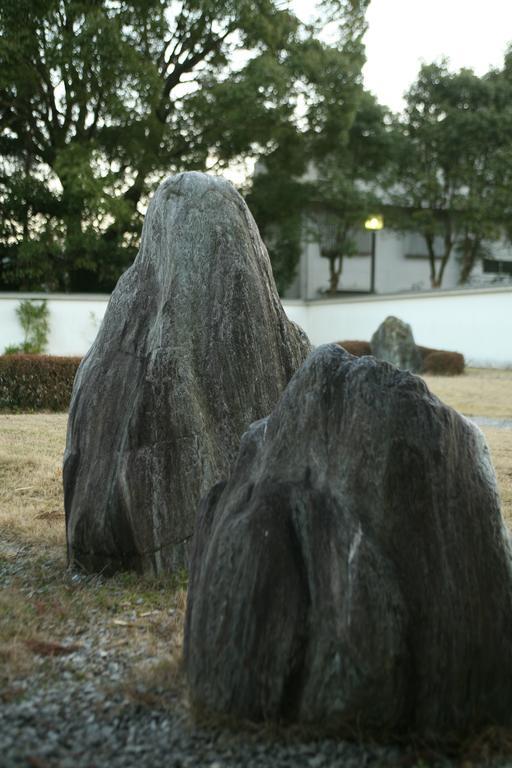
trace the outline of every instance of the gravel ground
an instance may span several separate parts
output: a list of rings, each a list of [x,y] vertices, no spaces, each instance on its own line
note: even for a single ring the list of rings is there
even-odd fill
[[[28,766],[35,768],[124,768],[135,765],[139,768],[205,766],[212,768],[252,766],[307,766],[314,768],[325,766],[343,766],[347,768],[381,766],[428,765],[412,756],[404,761],[405,754],[396,748],[371,748],[360,745],[330,740],[293,742],[248,734],[236,736],[227,730],[195,727],[181,704],[168,701],[168,709],[152,709],[127,700],[120,694],[107,695],[99,680],[76,685],[63,680],[46,688],[34,691],[18,702],[3,706],[0,716],[0,764],[5,767]],[[112,674],[112,665],[119,666],[111,659],[103,671],[103,680]],[[436,761],[436,765],[450,765],[447,761]]]
[[[225,766],[308,766],[315,768],[331,765],[342,765],[351,768],[361,766],[400,765],[400,758],[397,750],[368,750],[360,746],[330,741],[288,744],[269,740],[241,739],[222,731],[194,728],[179,703],[172,711],[153,711],[126,701],[120,696],[107,697],[94,683],[69,687],[61,683],[46,690],[35,693],[25,700],[4,709],[0,718],[1,735],[0,743],[5,766],[22,766],[72,768],[151,766],[209,766],[213,768]]]
[[[147,661],[148,648],[143,644],[119,642],[119,630],[108,617],[98,616],[84,630],[59,638],[60,645],[75,651],[51,658],[46,655],[36,656],[36,666],[29,675],[10,682],[8,688],[0,689],[0,768],[155,768],[178,768],[206,766],[210,768],[294,767],[317,768],[335,766],[350,768],[440,768],[488,766],[503,768],[512,766],[512,759],[452,762],[441,755],[407,747],[374,745],[328,739],[313,740],[290,732],[243,728],[236,731],[219,725],[200,726],[193,720],[180,687],[136,682],[132,674],[133,668]],[[20,551],[20,557],[0,560],[0,591],[21,581],[27,601],[45,590],[44,585],[31,583],[29,561],[32,549],[28,547]],[[69,586],[74,587],[81,577],[68,575]]]
[[[130,659],[121,654],[101,652],[105,629],[99,627],[96,635],[80,639],[82,650],[59,660],[60,672],[57,679],[48,684],[43,674],[34,676],[20,699],[0,705],[0,765],[40,768],[125,768],[205,766],[216,768],[223,766],[306,766],[314,768],[336,764],[347,768],[404,765],[398,748],[370,748],[360,745],[330,740],[315,742],[292,741],[249,732],[236,735],[228,729],[199,727],[195,725],[179,695],[160,692],[156,705],[146,700],[147,691],[132,692],[128,696],[122,689],[122,681],[129,673]],[[85,679],[76,673],[86,669]]]
[[[194,724],[179,694],[152,691],[153,704],[147,690],[123,691],[123,680],[129,677],[129,664],[139,660],[120,653],[102,651],[107,630],[98,626],[94,635],[80,638],[81,651],[55,661],[60,668],[56,679],[49,682],[43,672],[32,677],[29,686],[22,683],[23,693],[17,700],[0,704],[0,765],[6,768],[17,766],[36,768],[140,768],[206,766],[211,768],[253,766],[307,766],[311,768],[333,765],[349,768],[404,765],[398,748],[370,748],[360,745],[330,740],[303,742],[248,732],[237,735],[228,729],[199,727]],[[410,760],[406,765],[414,765],[418,761]]]

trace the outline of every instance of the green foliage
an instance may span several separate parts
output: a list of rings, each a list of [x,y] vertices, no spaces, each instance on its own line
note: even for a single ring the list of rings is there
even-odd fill
[[[365,219],[373,212],[381,210],[382,204],[377,189],[378,181],[391,161],[395,147],[395,138],[389,126],[390,116],[386,109],[379,105],[370,93],[361,92],[346,142],[333,145],[333,150],[317,163],[319,177],[315,184],[312,199],[311,226],[313,238],[320,242],[320,254],[329,260],[330,276],[329,291],[333,293],[337,291],[342,272],[344,258],[356,254],[355,232],[363,229]]]
[[[323,11],[338,20],[339,38],[334,46],[319,42],[320,20],[307,29],[279,0],[186,0],[127,0],[118,4],[107,0],[21,0],[0,5],[0,286],[28,290],[111,290],[121,272],[130,264],[136,251],[147,198],[164,175],[183,170],[225,167],[229,162],[250,156],[281,157],[281,175],[296,170],[300,146],[308,156],[323,151],[330,141],[344,140],[353,114],[363,58],[361,39],[367,0],[325,1]],[[291,274],[290,264],[297,258],[297,224],[287,222],[279,239],[278,273]],[[270,221],[270,211],[266,209],[261,220]]]
[[[10,345],[5,349],[4,354],[9,355],[20,353],[29,354],[39,354],[45,351],[49,330],[49,312],[46,300],[41,300],[39,303],[33,300],[22,300],[18,306],[16,312],[25,335],[24,340],[20,346]]]
[[[276,151],[267,161],[265,169],[254,177],[251,192],[247,197],[248,204],[257,222],[268,249],[278,290],[281,294],[293,279],[299,259],[302,227],[302,215],[306,205],[308,188],[291,173],[285,173],[289,163],[282,157],[283,151]]]
[[[429,255],[431,287],[441,286],[446,266],[453,253],[459,256],[462,283],[467,279],[476,260],[486,252],[486,241],[497,238],[508,217],[510,183],[512,179],[512,115],[510,82],[506,73],[492,72],[481,78],[465,68],[452,74],[445,63],[423,65],[416,81],[408,92],[406,112],[395,128],[400,136],[400,151],[397,155],[392,182],[395,211],[387,220],[402,230],[420,231],[424,237]]]
[[[291,48],[288,62],[294,90],[288,97],[289,121],[276,125],[274,133],[275,147],[262,158],[261,171],[256,173],[247,200],[268,247],[278,288],[281,294],[293,278],[297,268],[303,239],[308,236],[304,223],[318,203],[327,200],[338,212],[341,201],[335,201],[337,191],[327,189],[334,168],[338,169],[338,180],[344,163],[351,151],[348,147],[358,131],[353,127],[360,108],[367,96],[362,93],[361,72],[364,61],[363,34],[366,28],[365,21],[366,2],[322,2],[323,11],[339,22],[335,42],[327,44],[313,36],[303,37]],[[320,169],[320,179],[315,179],[313,170]],[[300,102],[300,120],[294,109]],[[364,215],[359,208],[357,215],[360,219]]]
[[[26,354],[0,355],[0,411],[16,412],[21,411],[67,411],[69,404],[76,372],[81,358],[61,357],[54,357]]]

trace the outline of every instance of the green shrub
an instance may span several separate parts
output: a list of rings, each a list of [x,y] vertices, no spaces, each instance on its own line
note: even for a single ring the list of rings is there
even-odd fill
[[[66,411],[69,406],[74,379],[81,357],[62,357],[35,355],[12,354],[0,356],[0,411],[18,412],[23,411]]]
[[[22,300],[16,309],[16,313],[18,317],[25,334],[25,338],[21,345],[9,345],[5,350],[4,354],[8,355],[19,354],[39,354],[45,351],[49,330],[49,311],[46,300],[41,300],[39,304],[33,300]]]

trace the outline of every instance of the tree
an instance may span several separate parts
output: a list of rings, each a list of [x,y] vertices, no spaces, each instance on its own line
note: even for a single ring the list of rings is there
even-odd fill
[[[461,281],[469,275],[474,264],[479,257],[490,255],[485,243],[485,238],[489,239],[501,236],[512,242],[512,201],[510,193],[512,186],[512,46],[505,53],[503,69],[491,70],[484,78],[492,92],[493,100],[493,132],[491,136],[492,146],[486,146],[486,163],[484,168],[487,172],[479,188],[474,196],[474,205],[475,217],[484,233],[480,240],[473,235],[463,253],[462,262]]]
[[[24,332],[24,339],[21,345],[10,345],[4,350],[4,354],[16,354],[20,353],[29,354],[39,354],[44,352],[47,343],[50,326],[49,317],[50,315],[46,299],[39,302],[40,303],[30,300],[25,300],[20,302],[16,310],[17,315]]]
[[[130,263],[136,249],[147,196],[164,175],[186,169],[220,168],[235,158],[281,150],[282,144],[296,129],[297,94],[308,87],[309,47],[324,47],[314,36],[319,29],[307,29],[277,0],[18,0],[11,0],[0,7],[0,152],[0,282],[23,288],[73,289],[110,289],[121,271]],[[323,11],[337,12],[354,27],[362,0],[328,1]]]
[[[396,155],[397,161],[394,171],[394,189],[391,196],[394,204],[394,225],[401,230],[420,231],[425,241],[429,259],[431,284],[433,288],[441,287],[448,260],[456,253],[461,261],[460,281],[466,281],[477,258],[486,252],[486,241],[499,236],[501,216],[499,198],[503,191],[503,163],[510,150],[511,111],[500,99],[497,86],[490,75],[480,78],[467,68],[452,74],[445,63],[423,65],[416,81],[407,94],[405,114],[396,127],[400,134],[401,151]]]
[[[311,209],[315,236],[320,242],[320,254],[329,260],[330,283],[329,292],[336,293],[342,273],[344,258],[358,253],[354,235],[357,230],[361,230],[368,215],[382,208],[380,196],[379,181],[392,158],[395,146],[395,139],[390,127],[390,115],[387,109],[381,106],[370,93],[361,92],[356,113],[345,144],[339,144],[322,160],[318,162],[319,178],[315,185]]]
[[[301,242],[309,225],[304,223],[325,193],[325,169],[334,166],[342,156],[346,159],[346,149],[351,137],[351,131],[362,97],[362,67],[364,63],[364,50],[362,38],[366,28],[365,15],[369,0],[345,0],[345,2],[322,3],[322,11],[335,23],[334,42],[325,44],[311,34],[296,47],[289,61],[294,73],[294,91],[300,107],[300,117],[284,127],[279,141],[271,152],[266,154],[249,190],[248,201],[269,249],[278,288],[282,293],[296,272],[301,250]],[[324,170],[321,184],[316,178],[320,165]],[[317,32],[320,21],[312,27]]]

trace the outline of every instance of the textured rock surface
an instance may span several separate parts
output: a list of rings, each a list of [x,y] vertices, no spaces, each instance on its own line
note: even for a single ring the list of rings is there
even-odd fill
[[[509,722],[512,711],[512,577],[510,537],[502,519],[494,472],[480,429],[433,396],[420,378],[370,357],[355,358],[334,344],[318,348],[293,378],[271,416],[253,425],[245,435],[228,484],[218,483],[201,503],[194,541],[185,635],[185,662],[192,697],[195,703],[221,712],[252,719],[283,719],[351,727],[364,731],[407,731],[440,734],[489,722]]]
[[[422,364],[421,354],[416,346],[410,325],[395,317],[389,315],[372,336],[371,343],[371,354],[380,360],[392,363],[400,368],[414,372],[421,372]]]
[[[64,466],[64,486],[69,560],[88,571],[111,572],[119,568],[161,572],[185,566],[199,497],[226,472],[237,453],[240,437],[251,422],[269,414],[290,378],[309,352],[309,343],[301,330],[287,320],[275,289],[269,259],[254,222],[242,198],[227,181],[198,173],[186,173],[167,179],[156,191],[146,214],[139,253],[132,267],[123,275],[113,293],[98,337],[81,365],[76,378],[71,406]]]

